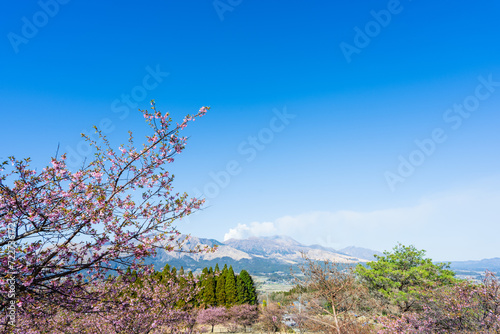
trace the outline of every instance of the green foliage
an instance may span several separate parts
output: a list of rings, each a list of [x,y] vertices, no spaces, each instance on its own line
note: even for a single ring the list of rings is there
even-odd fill
[[[236,281],[236,303],[240,305],[245,304],[246,300],[246,288],[243,282],[240,273],[240,275],[237,276]]]
[[[225,306],[226,302],[225,282],[225,277],[224,270],[218,277],[216,283],[216,301],[218,306]]]
[[[238,303],[243,304],[249,304],[254,305],[257,301],[257,294],[255,286],[252,278],[246,270],[242,270],[238,277],[237,284],[237,297]]]
[[[173,278],[174,276],[174,279],[177,275],[177,269],[174,267],[173,267],[170,273]]]
[[[170,265],[167,263],[164,267],[162,271],[163,274],[166,275],[170,274]]]
[[[226,301],[225,306],[229,307],[236,304],[237,300],[237,296],[236,279],[232,266],[230,266],[228,271],[226,272],[225,279],[225,299]]]
[[[213,275],[208,275],[205,279],[202,284],[203,288],[203,303],[207,306],[216,306],[217,303],[216,298],[216,281]]]
[[[417,250],[413,245],[405,246],[399,243],[393,250],[393,252],[384,252],[384,256],[379,256],[375,255],[377,261],[368,262],[366,268],[362,265],[358,265],[355,271],[362,280],[369,288],[373,292],[379,293],[394,305],[398,306],[400,312],[406,312],[412,309],[418,308],[417,297],[420,291],[454,283],[454,272],[447,270],[450,267],[444,263],[433,264],[431,259],[425,258],[425,250]]]
[[[197,283],[198,291],[195,298],[190,303],[194,306],[214,307],[219,306],[230,307],[236,305],[250,304],[255,306],[257,299],[257,295],[253,280],[246,270],[242,270],[239,276],[235,274],[232,265],[228,268],[226,264],[221,272],[219,265],[215,264],[215,269],[204,267],[201,275],[197,277],[199,282]],[[193,271],[188,271],[187,276],[183,267],[178,270],[167,263],[161,272],[155,272],[153,275],[159,283],[164,283],[171,279],[183,286],[190,280],[194,279]],[[129,269],[129,275],[136,276]],[[138,281],[133,284],[141,284]],[[184,306],[184,302],[180,303]]]

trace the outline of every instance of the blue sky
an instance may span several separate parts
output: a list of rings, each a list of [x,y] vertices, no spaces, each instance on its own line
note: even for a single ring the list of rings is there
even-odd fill
[[[79,133],[91,131],[93,125],[107,126],[115,146],[125,141],[128,129],[144,136],[146,127],[137,108],[147,108],[149,99],[155,99],[160,110],[171,112],[178,119],[206,104],[212,107],[208,114],[185,130],[191,136],[187,148],[172,167],[176,177],[176,189],[207,197],[207,208],[177,225],[182,232],[218,239],[256,235],[285,234],[307,244],[317,243],[337,248],[353,245],[388,251],[399,241],[425,250],[435,260],[460,260],[499,257],[500,213],[500,132],[500,48],[498,19],[499,2],[406,1],[332,2],[220,0],[214,1],[113,1],[42,0],[10,3],[0,15],[0,110],[2,123],[0,156],[33,157],[35,166],[44,166],[55,153],[58,144],[77,161],[85,156]]]

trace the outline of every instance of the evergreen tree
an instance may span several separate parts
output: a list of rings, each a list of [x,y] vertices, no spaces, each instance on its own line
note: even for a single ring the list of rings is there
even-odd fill
[[[167,281],[171,275],[171,268],[169,264],[167,263],[164,267],[162,271],[158,276],[159,281],[162,282],[162,283]]]
[[[237,299],[236,284],[236,280],[233,268],[230,266],[225,276],[225,286],[226,302],[225,306],[229,307],[237,303]]]
[[[214,271],[216,274],[220,273],[220,269],[218,263],[216,263],[214,270]]]
[[[188,291],[187,285],[188,287],[187,279],[183,276],[179,276],[178,279],[179,285],[182,289],[182,291]],[[180,308],[184,307],[187,303],[194,301],[181,298],[177,303],[177,306]]]
[[[216,306],[217,302],[216,297],[216,283],[215,279],[213,275],[208,275],[203,282],[203,303],[207,306]]]
[[[182,265],[179,271],[179,275],[181,276],[184,276],[185,272],[184,273],[184,269]]]
[[[204,268],[203,268],[202,272],[202,276],[206,276],[210,273],[208,273],[208,268],[206,267]]]
[[[209,274],[213,274],[213,272],[214,272],[212,267],[210,266],[209,270],[208,271]]]
[[[237,300],[237,304],[241,305],[246,303],[246,287],[245,283],[242,279],[240,275],[238,275],[236,279],[236,288]]]
[[[225,289],[225,276],[224,274],[220,274],[217,279],[216,284],[216,298],[217,306],[225,306],[226,302]]]
[[[413,245],[407,246],[400,244],[394,247],[393,252],[384,251],[384,256],[375,255],[377,261],[373,261],[366,263],[366,267],[360,264],[356,267],[355,271],[364,283],[375,293],[380,294],[393,304],[399,307],[401,314],[420,307],[418,300],[421,292],[440,286],[450,285],[455,281],[454,277],[455,273],[448,269],[450,264],[442,263],[433,263],[431,259],[425,257],[425,250],[419,250]]]
[[[177,273],[177,269],[174,267],[173,267],[170,274],[172,275],[170,276],[174,278],[175,281],[176,279]]]
[[[161,272],[159,271],[155,271],[150,275],[158,281],[161,281]]]
[[[165,274],[170,274],[170,269],[171,269],[169,264],[167,263],[164,267],[162,271],[162,274],[163,272],[164,276],[169,276]]]
[[[256,304],[257,300],[257,294],[255,286],[252,278],[249,273],[245,270],[242,270],[239,276],[241,280],[244,287],[245,292],[244,303],[252,304],[252,305]]]
[[[195,297],[194,300],[194,302],[195,306],[199,306],[200,304],[204,302],[204,293],[203,286],[206,275],[205,277],[203,273],[197,278],[199,279],[197,283],[196,284],[196,288],[199,288],[198,292]],[[192,271],[189,271],[188,276],[188,277],[190,280],[194,279],[194,275]]]

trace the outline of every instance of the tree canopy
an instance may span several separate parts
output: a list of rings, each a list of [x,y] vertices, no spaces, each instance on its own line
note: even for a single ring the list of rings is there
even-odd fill
[[[375,255],[377,261],[367,262],[366,267],[361,264],[357,266],[355,271],[363,281],[367,284],[371,291],[378,293],[385,297],[389,301],[398,307],[401,312],[406,312],[417,306],[415,297],[424,289],[428,289],[453,283],[455,273],[447,269],[449,266],[445,263],[433,263],[431,259],[425,257],[425,250],[418,250],[413,245],[405,246],[400,243],[390,252],[386,251],[383,256]]]
[[[171,252],[177,243],[182,243],[179,231],[171,224],[178,219],[187,216],[203,204],[203,199],[189,198],[187,194],[173,192],[173,175],[166,170],[166,166],[174,161],[175,156],[184,150],[187,138],[180,135],[180,131],[186,127],[188,123],[205,114],[209,108],[204,106],[193,116],[187,115],[183,121],[173,126],[169,113],[161,113],[151,100],[151,110],[141,111],[151,131],[142,145],[137,146],[131,131],[126,145],[122,145],[116,150],[99,129],[95,128],[97,136],[82,135],[95,152],[93,160],[86,162],[77,170],[71,170],[67,167],[65,154],[53,157],[47,167],[40,170],[30,167],[30,158],[19,160],[12,156],[0,165],[0,246],[2,250],[0,260],[0,310],[11,304],[9,288],[15,286],[15,300],[22,313],[24,305],[47,305],[53,303],[68,309],[82,309],[82,298],[77,302],[78,297],[96,290],[88,285],[99,279],[103,279],[112,271],[123,274],[126,268],[139,269],[143,259],[154,254],[159,247]]]

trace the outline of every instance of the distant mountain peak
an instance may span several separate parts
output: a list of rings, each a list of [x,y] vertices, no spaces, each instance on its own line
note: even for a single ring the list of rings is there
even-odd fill
[[[159,251],[157,256],[149,261],[157,268],[161,268],[167,263],[174,265],[182,265],[186,268],[192,269],[215,265],[215,263],[225,263],[237,265],[253,272],[265,271],[272,272],[285,268],[302,263],[304,254],[311,259],[320,261],[327,260],[338,263],[354,264],[360,262],[366,262],[365,258],[357,258],[354,254],[343,253],[327,247],[315,246],[306,246],[288,236],[276,235],[263,237],[251,237],[247,239],[230,239],[222,242],[212,239],[190,236],[185,245],[187,249],[191,248],[197,245],[218,246],[216,252],[204,253],[178,253]]]
[[[289,272],[291,268],[303,262],[303,253],[312,260],[319,261],[328,260],[335,263],[343,263],[351,265],[375,260],[374,255],[384,255],[382,253],[366,248],[351,246],[339,250],[319,245],[306,246],[288,236],[275,235],[264,237],[251,237],[247,239],[232,239],[221,242],[215,239],[201,238],[193,236],[189,237],[183,248],[191,249],[199,245],[218,246],[215,252],[202,253],[168,252],[160,250],[155,258],[148,259],[147,263],[154,264],[156,269],[161,270],[167,262],[172,266],[184,266],[185,270],[200,270],[205,267],[213,266],[217,263],[232,265],[235,270],[246,270],[253,274],[266,273],[274,273],[278,271]],[[476,261],[456,261],[451,263],[452,270],[472,271],[484,273],[486,269],[500,274],[500,258],[493,258]],[[186,236],[179,236],[180,240]]]
[[[376,260],[374,256],[374,255],[383,256],[383,253],[369,249],[360,247],[352,246],[350,246],[339,250],[339,252],[345,254],[353,256],[362,259],[372,261]]]

